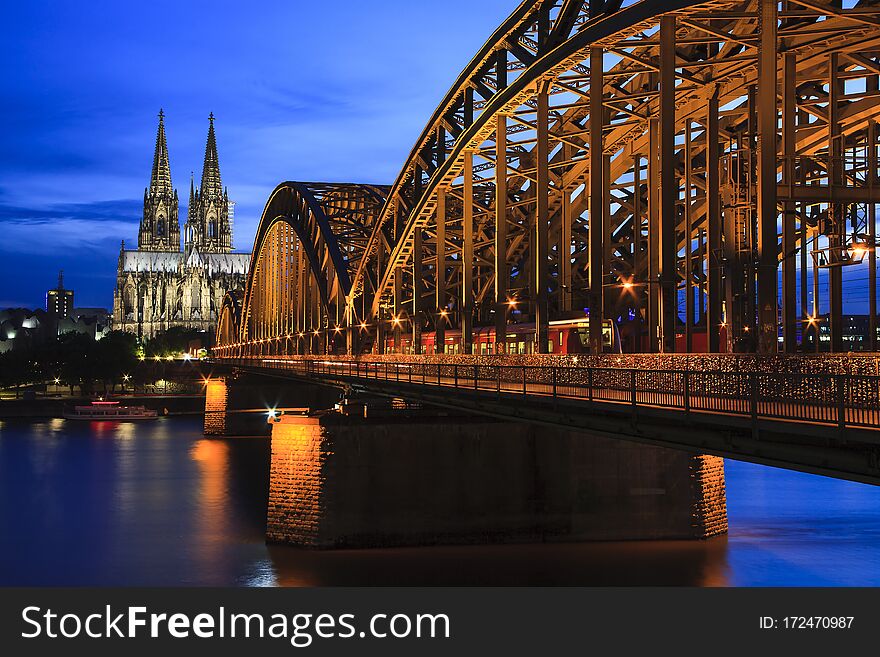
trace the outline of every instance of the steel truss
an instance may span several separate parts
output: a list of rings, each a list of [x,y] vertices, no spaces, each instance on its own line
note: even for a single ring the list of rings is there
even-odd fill
[[[818,344],[820,303],[828,308],[831,350],[843,350],[843,270],[867,262],[870,312],[869,349],[876,349],[876,290],[877,116],[880,111],[880,7],[873,1],[807,0],[585,2],[566,0],[523,2],[473,58],[431,118],[391,188],[285,183],[272,193],[259,228],[236,341],[219,331],[221,354],[303,353],[382,351],[392,335],[396,350],[405,331],[418,354],[421,332],[457,329],[463,352],[470,353],[475,326],[493,326],[501,336],[512,318],[535,323],[535,350],[546,351],[549,321],[590,315],[590,344],[595,352],[602,347],[602,318],[620,320],[628,351],[667,352],[694,347],[694,334],[704,331],[707,351],[796,351],[800,342]],[[820,278],[828,283],[820,300]]]

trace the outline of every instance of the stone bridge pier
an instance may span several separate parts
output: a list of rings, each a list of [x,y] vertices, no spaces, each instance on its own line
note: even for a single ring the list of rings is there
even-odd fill
[[[307,416],[283,416],[271,426],[271,460],[267,534],[268,541],[317,548],[367,547],[466,543],[656,539],[702,539],[727,532],[727,519],[723,459],[526,424],[427,412],[411,416],[387,412],[371,418],[369,413],[324,411]]]
[[[331,407],[340,399],[340,391],[330,388],[287,381],[281,382],[271,378],[237,372],[226,374],[212,374],[206,378],[204,432],[206,436],[265,436],[269,434],[267,415],[270,410],[299,409],[321,409]]]

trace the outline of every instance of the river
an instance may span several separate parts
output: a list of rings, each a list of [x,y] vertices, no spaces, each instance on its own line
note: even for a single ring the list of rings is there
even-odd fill
[[[205,439],[201,432],[201,418],[164,418],[152,423],[79,423],[57,419],[0,421],[0,585],[201,586],[441,585],[676,585],[699,586],[880,586],[880,488],[731,461],[726,462],[730,535],[702,542],[650,541],[620,543],[464,546],[367,550],[311,551],[263,544],[268,471],[268,439]]]

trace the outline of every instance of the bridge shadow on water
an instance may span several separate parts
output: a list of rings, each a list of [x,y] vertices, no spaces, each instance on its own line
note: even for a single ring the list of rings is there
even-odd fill
[[[707,541],[654,541],[422,547],[367,550],[313,551],[270,545],[269,551],[277,579],[275,583],[282,586],[328,586],[343,585],[366,586],[727,586],[727,537],[718,537]]]

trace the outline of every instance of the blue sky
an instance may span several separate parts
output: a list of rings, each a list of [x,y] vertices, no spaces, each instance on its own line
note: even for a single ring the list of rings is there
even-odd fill
[[[120,239],[133,246],[151,167],[158,109],[164,107],[173,181],[182,200],[180,216],[184,217],[191,170],[200,176],[209,112],[215,112],[221,171],[231,198],[236,201],[235,247],[249,251],[262,205],[273,187],[283,179],[391,183],[433,109],[477,49],[518,4],[518,0],[445,0],[441,3],[404,0],[314,2],[290,1],[83,2],[45,1],[6,3],[0,15],[0,120],[4,133],[0,143],[0,306],[42,306],[46,289],[55,284],[58,269],[64,269],[67,286],[75,289],[77,306],[111,305]]]

